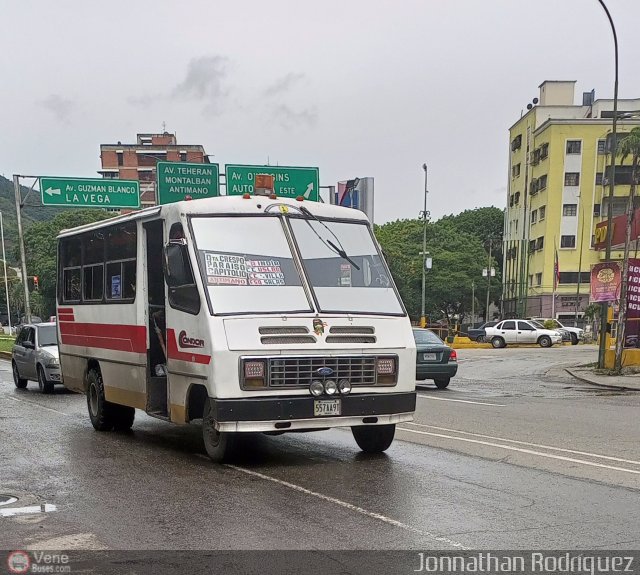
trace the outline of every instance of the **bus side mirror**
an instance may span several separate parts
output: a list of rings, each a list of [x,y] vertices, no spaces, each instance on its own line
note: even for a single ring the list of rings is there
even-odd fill
[[[182,244],[170,243],[165,246],[164,253],[164,270],[165,279],[169,287],[176,287],[193,284],[193,279],[189,262],[189,258],[187,246]]]

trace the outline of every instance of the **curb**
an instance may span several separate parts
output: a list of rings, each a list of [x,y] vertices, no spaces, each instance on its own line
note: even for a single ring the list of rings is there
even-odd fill
[[[565,368],[566,372],[573,377],[578,380],[595,386],[607,389],[629,391],[636,392],[640,391],[639,389],[625,387],[621,385],[609,385],[595,382],[591,380],[576,374],[569,368]]]
[[[11,360],[12,358],[12,353],[10,352],[0,351],[0,359],[6,359]]]

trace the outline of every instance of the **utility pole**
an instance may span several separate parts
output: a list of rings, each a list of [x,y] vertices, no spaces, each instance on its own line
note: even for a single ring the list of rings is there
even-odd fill
[[[0,232],[2,247],[2,253],[4,272],[6,302],[7,306],[7,313],[9,333],[11,335],[12,327],[9,294],[7,272],[6,260],[5,247],[4,236],[3,219],[3,215],[0,211]]]
[[[474,320],[475,318],[475,281],[476,280],[472,279],[472,302],[471,323],[473,327],[475,324]]]
[[[491,273],[492,269],[491,262],[492,236],[490,236],[489,239],[488,264],[487,269],[487,288],[486,299],[485,318],[485,322],[490,321],[489,316],[490,294]]]
[[[15,195],[18,236],[21,260],[21,267],[24,295],[24,303],[26,320],[29,324],[31,321],[31,315],[27,274],[22,222],[21,216],[22,202],[20,188],[20,175],[14,175],[13,178]]]
[[[426,248],[427,226],[428,217],[427,206],[427,196],[428,192],[427,183],[427,165],[425,162],[422,167],[425,175],[424,180],[424,208],[421,214],[423,221],[423,235],[422,258],[422,282],[421,305],[420,327],[426,327],[426,314],[425,310],[426,298],[426,293],[425,289],[426,285],[426,261],[427,255]]]

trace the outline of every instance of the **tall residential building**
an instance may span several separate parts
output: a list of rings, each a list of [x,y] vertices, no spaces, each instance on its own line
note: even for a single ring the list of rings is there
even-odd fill
[[[545,81],[539,86],[540,94],[510,129],[509,152],[509,170],[504,234],[503,317],[555,317],[559,319],[580,318],[589,302],[591,265],[604,259],[604,253],[593,249],[595,225],[606,218],[609,189],[607,177],[611,165],[613,100],[596,100],[594,91],[582,93],[582,105],[574,105],[575,81]],[[629,157],[622,166],[621,158],[617,156],[615,190],[612,206],[614,215],[624,213],[629,192],[631,169]],[[623,136],[640,123],[640,99],[618,101],[618,131]],[[623,253],[614,251],[611,258],[620,259]]]
[[[177,144],[176,135],[165,132],[160,134],[137,134],[137,142],[133,144],[101,144],[100,153],[102,169],[98,171],[103,178],[112,179],[138,180],[140,184],[141,198],[141,207],[147,207],[157,204],[156,175],[156,165],[158,161],[201,163],[210,163],[202,145],[191,145]]]

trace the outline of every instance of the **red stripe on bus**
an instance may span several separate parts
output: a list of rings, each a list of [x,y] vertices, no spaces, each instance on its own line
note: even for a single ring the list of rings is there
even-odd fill
[[[146,336],[146,326],[109,324],[78,323],[63,322],[59,324],[62,343],[64,344],[139,353],[146,353],[147,349]]]
[[[69,313],[73,314],[74,310],[73,308],[58,308],[58,313]]]
[[[59,313],[57,317],[58,322],[59,321],[68,321],[72,322],[75,321],[74,315],[73,314],[63,313]]]
[[[167,353],[169,358],[193,363],[208,365],[211,359],[211,355],[198,354],[190,352],[183,352],[178,349],[176,334],[174,329],[168,328],[167,331]]]

